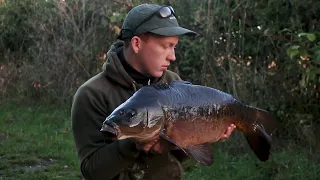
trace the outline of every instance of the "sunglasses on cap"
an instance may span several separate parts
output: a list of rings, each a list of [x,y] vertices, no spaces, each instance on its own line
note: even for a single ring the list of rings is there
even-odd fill
[[[164,7],[160,7],[159,9],[149,16],[142,21],[141,22],[140,24],[135,27],[136,28],[132,30],[133,32],[134,33],[137,28],[141,26],[141,25],[149,20],[157,13],[159,13],[159,15],[163,18],[167,18],[171,16],[171,15],[176,16],[174,11],[172,7],[170,6],[162,6]]]
[[[133,35],[134,35],[134,34],[136,30],[137,29],[143,24],[149,20],[155,15],[158,13],[159,16],[163,18],[167,18],[173,15],[175,18],[176,16],[176,15],[172,7],[170,6],[163,6],[161,7],[156,11],[149,16],[143,20],[132,30],[130,29],[122,29],[119,36],[119,39],[122,34],[122,32],[123,30],[127,30],[131,31]]]

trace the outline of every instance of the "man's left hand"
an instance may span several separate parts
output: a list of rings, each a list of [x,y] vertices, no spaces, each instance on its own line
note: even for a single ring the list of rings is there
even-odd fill
[[[229,139],[229,137],[232,133],[236,127],[234,124],[231,124],[227,129],[224,134],[220,137],[220,140],[226,140],[228,137]]]

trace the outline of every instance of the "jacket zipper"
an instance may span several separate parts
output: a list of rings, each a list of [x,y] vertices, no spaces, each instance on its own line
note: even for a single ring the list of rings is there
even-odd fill
[[[134,92],[138,91],[137,90],[137,88],[136,83],[137,85],[136,81],[133,81],[132,84]],[[149,79],[147,84],[150,85],[151,85],[151,79]]]
[[[132,84],[134,92],[136,92],[137,91],[136,82],[134,81],[133,80]]]

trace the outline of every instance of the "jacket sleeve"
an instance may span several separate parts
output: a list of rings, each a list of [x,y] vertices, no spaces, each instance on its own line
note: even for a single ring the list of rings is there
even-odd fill
[[[78,155],[81,160],[81,171],[84,177],[88,180],[92,179],[97,180],[104,179],[102,180],[112,179],[132,163],[139,154],[139,152],[136,148],[134,142],[129,139],[118,141],[112,141],[104,134],[100,131],[102,123],[108,115],[107,102],[106,98],[101,96],[106,93],[100,93],[87,86],[83,86],[79,88],[74,97],[71,110],[72,130]]]

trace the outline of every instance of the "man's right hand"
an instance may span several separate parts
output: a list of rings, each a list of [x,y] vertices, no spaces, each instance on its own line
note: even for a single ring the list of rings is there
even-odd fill
[[[151,138],[147,140],[139,141],[137,139],[136,144],[137,149],[147,152],[150,152],[148,151],[152,150],[156,152],[161,153],[163,150],[163,145],[162,147],[159,140],[160,138],[159,134],[156,135]]]

